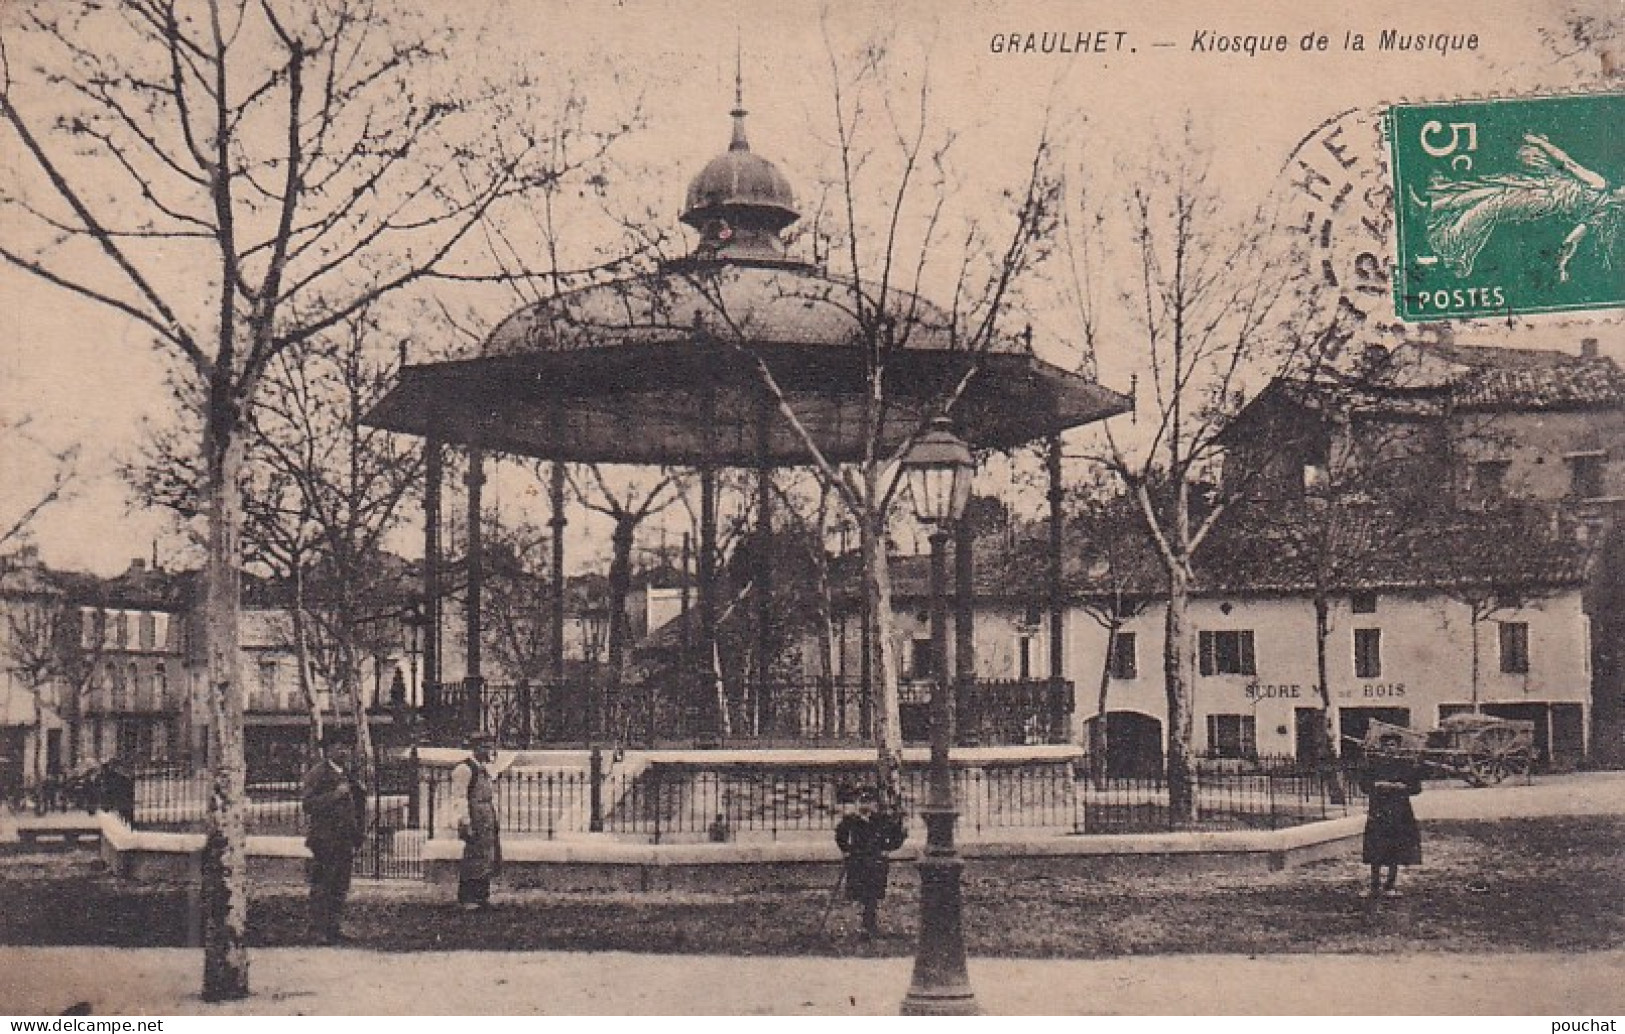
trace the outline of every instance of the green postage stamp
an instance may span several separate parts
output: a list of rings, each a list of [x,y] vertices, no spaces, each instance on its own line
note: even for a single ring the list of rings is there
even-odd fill
[[[1388,112],[1385,128],[1391,149],[1397,228],[1398,259],[1394,279],[1397,315],[1403,320],[1414,321],[1625,307],[1625,92],[1584,95],[1394,105]]]

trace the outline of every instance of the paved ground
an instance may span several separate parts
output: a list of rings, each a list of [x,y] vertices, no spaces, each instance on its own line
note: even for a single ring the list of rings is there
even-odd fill
[[[909,960],[680,957],[603,953],[426,953],[401,956],[339,949],[256,950],[252,962],[253,998],[220,1006],[205,1005],[196,997],[201,961],[198,951],[177,949],[99,950],[71,949],[0,949],[0,1014],[50,1015],[83,1001],[98,1015],[321,1014],[893,1015],[910,980]],[[1339,1013],[1417,1015],[1625,1015],[1625,951],[1578,955],[1240,956],[1172,956],[1091,961],[972,960],[969,973],[983,1010],[990,1014],[1097,1014],[1306,1015]],[[1381,989],[1381,998],[1350,999],[1350,988]]]
[[[470,1014],[821,1015],[894,1013],[910,977],[907,959],[759,958],[541,952],[384,953],[322,948],[258,949],[252,955],[253,998],[216,1007],[197,999],[202,955],[195,949],[0,948],[0,1014],[46,1015],[85,1001],[98,1014]],[[972,959],[971,978],[985,1012],[999,1014],[1095,1014],[1304,1015],[1327,1014],[1600,1016],[1625,1014],[1625,950],[1582,954],[1170,956],[1088,960]],[[1416,802],[1422,819],[1625,813],[1625,773],[1597,773],[1480,790],[1435,783]],[[1381,998],[1350,999],[1350,988],[1381,989]]]
[[[1473,819],[1520,818],[1539,816],[1625,814],[1625,772],[1610,771],[1536,777],[1528,786],[1516,781],[1489,788],[1474,788],[1458,780],[1428,781],[1424,793],[1413,800],[1418,819]]]

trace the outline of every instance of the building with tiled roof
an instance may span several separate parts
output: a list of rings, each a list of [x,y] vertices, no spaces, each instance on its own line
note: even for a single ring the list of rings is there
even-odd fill
[[[1424,729],[1466,709],[1534,721],[1538,748],[1557,765],[1577,765],[1593,756],[1594,696],[1607,690],[1606,664],[1599,680],[1593,641],[1621,594],[1617,543],[1583,522],[1539,506],[1441,512],[1420,521],[1370,506],[1329,507],[1304,500],[1238,507],[1217,525],[1197,564],[1191,613],[1199,653],[1194,691],[1196,748],[1211,755],[1305,755],[1320,714],[1316,597],[1327,611],[1327,686],[1336,729],[1357,740],[1371,718]],[[1049,671],[1047,648],[1049,616],[1039,537],[993,533],[975,548],[974,640],[977,678],[991,683],[1058,677],[1069,687],[1075,741],[1088,743],[1087,728],[1104,713],[1115,770],[1147,773],[1160,766],[1166,711],[1162,670],[1165,576],[1149,535],[1132,509],[1074,524],[1067,530],[1061,671]],[[893,588],[903,679],[929,676],[928,557],[904,555],[893,560]],[[841,664],[856,666],[859,643],[845,624]],[[1114,609],[1121,620],[1109,648],[1106,628]]]
[[[1620,516],[1625,513],[1625,371],[1600,353],[1598,338],[1581,341],[1577,353],[1461,343],[1447,337],[1437,342],[1408,342],[1388,353],[1373,352],[1356,375],[1280,378],[1245,407],[1225,434],[1228,485],[1274,503],[1320,495],[1339,505],[1359,500],[1365,487],[1387,478],[1387,488],[1409,491],[1417,508],[1439,511],[1435,529],[1462,522],[1448,510],[1491,511],[1530,505],[1594,543],[1618,543]],[[1622,546],[1610,546],[1590,563],[1587,645],[1577,651],[1591,663],[1590,733],[1600,760],[1625,763],[1625,592],[1618,588]],[[1480,552],[1444,539],[1423,544],[1409,569],[1421,572],[1429,554],[1471,558],[1509,579],[1551,568],[1551,558],[1535,555],[1535,541],[1510,531],[1499,548]]]
[[[1385,355],[1374,355],[1357,375],[1333,374],[1279,378],[1248,403],[1225,433],[1226,475],[1232,485],[1246,479],[1253,494],[1275,498],[1292,497],[1341,470],[1364,469],[1376,463],[1443,490],[1459,504],[1479,504],[1505,498],[1559,502],[1601,511],[1625,499],[1625,371],[1598,352],[1597,339],[1586,339],[1578,353],[1465,344],[1408,342]]]
[[[0,779],[7,783],[33,783],[42,771],[48,777],[84,768],[117,755],[144,760],[186,756],[195,727],[187,652],[187,628],[195,587],[195,573],[167,571],[138,558],[122,574],[109,578],[47,568],[30,549],[5,558],[6,576],[0,595],[4,640],[5,703],[0,724]]]

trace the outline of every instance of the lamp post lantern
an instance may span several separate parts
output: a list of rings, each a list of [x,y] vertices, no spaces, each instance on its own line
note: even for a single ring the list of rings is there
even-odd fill
[[[402,616],[404,646],[408,657],[409,666],[408,670],[407,703],[412,707],[422,706],[419,664],[419,659],[422,653],[422,635],[426,620],[421,604],[415,601],[408,605]]]
[[[949,758],[953,721],[948,678],[946,575],[946,548],[954,523],[961,517],[968,499],[975,462],[966,443],[954,434],[946,417],[937,417],[930,430],[919,437],[901,463],[917,518],[931,528],[931,617],[934,679],[931,698],[931,734],[928,805],[921,811],[927,827],[927,844],[919,862],[920,886],[919,936],[911,985],[901,1006],[904,1015],[974,1015],[979,1011],[968,978],[963,935],[961,880],[963,865],[955,846],[956,809]]]
[[[589,753],[589,832],[603,832],[602,794],[601,695],[601,674],[597,669],[609,628],[609,611],[601,606],[592,606],[585,609],[581,616],[588,654],[586,723]]]

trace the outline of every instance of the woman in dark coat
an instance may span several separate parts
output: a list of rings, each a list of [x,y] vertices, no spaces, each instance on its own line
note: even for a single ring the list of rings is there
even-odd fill
[[[835,831],[836,842],[844,857],[844,876],[848,898],[861,904],[863,911],[863,931],[866,938],[873,938],[878,931],[878,904],[885,896],[889,873],[887,853],[901,847],[906,837],[906,829],[898,817],[877,810],[877,794],[870,789],[860,793],[856,810],[843,816]]]
[[[1361,786],[1368,798],[1368,816],[1363,839],[1362,860],[1370,866],[1369,897],[1396,896],[1397,866],[1421,864],[1421,839],[1410,798],[1421,792],[1421,773],[1418,765],[1397,753],[1402,737],[1390,734],[1380,738],[1378,750],[1369,755],[1367,768],[1361,779]],[[1385,880],[1380,872],[1385,866],[1387,871]]]

